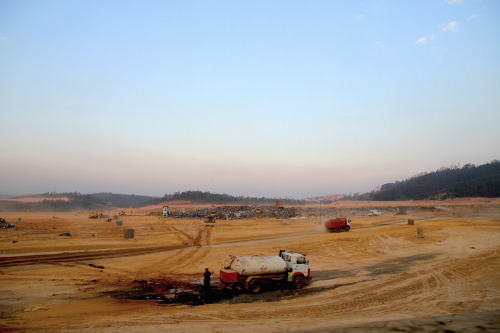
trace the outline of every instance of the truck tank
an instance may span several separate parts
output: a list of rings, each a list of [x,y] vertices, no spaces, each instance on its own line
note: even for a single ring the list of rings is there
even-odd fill
[[[286,263],[281,257],[277,256],[267,256],[255,255],[253,256],[242,256],[236,257],[232,256],[227,259],[225,264],[225,268],[233,270],[237,272],[241,276],[259,275],[270,274],[278,274],[286,272]]]

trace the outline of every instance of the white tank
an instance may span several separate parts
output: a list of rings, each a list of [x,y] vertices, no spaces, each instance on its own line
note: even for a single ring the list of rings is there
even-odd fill
[[[225,267],[233,270],[237,272],[241,276],[255,275],[270,274],[278,274],[286,272],[286,263],[281,257],[277,256],[266,256],[256,255],[254,256],[244,256],[230,257],[228,262],[226,262]]]

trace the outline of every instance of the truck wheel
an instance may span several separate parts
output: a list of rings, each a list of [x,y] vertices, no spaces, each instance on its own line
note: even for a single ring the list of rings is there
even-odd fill
[[[248,288],[251,293],[256,294],[260,292],[262,288],[262,284],[260,280],[258,279],[254,279],[250,281]]]
[[[303,276],[301,275],[295,275],[293,279],[293,285],[295,289],[300,289],[305,285],[305,281]]]
[[[350,226],[346,226],[345,230],[348,231],[350,230]]]

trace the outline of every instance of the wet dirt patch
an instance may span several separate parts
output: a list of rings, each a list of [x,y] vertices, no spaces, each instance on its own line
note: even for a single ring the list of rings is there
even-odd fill
[[[423,261],[428,260],[435,258],[438,254],[420,254],[411,256],[393,259],[387,260],[382,262],[375,265],[364,267],[364,270],[368,271],[370,276],[376,276],[386,274],[398,274],[408,270],[412,265],[419,261]]]
[[[216,286],[212,286],[210,290],[205,290],[203,285],[168,279],[161,279],[148,281],[144,280],[138,281],[133,281],[131,287],[127,289],[118,290],[103,292],[103,295],[109,296],[117,299],[140,300],[150,300],[155,301],[162,305],[186,304],[187,305],[201,305],[215,303],[220,303],[235,304],[261,302],[273,302],[305,296],[346,286],[355,283],[340,284],[324,287],[313,287],[309,286],[302,289],[290,289],[287,285],[278,283],[273,285],[267,285],[261,294],[251,294],[238,290],[230,290]]]
[[[221,301],[224,303],[233,304],[249,303],[258,302],[275,302],[288,299],[292,299],[306,296],[326,291],[331,290],[344,286],[355,284],[356,283],[346,283],[323,287],[306,287],[302,289],[282,289],[278,290],[274,289],[269,289],[259,294],[252,294],[242,293],[233,298]]]
[[[214,287],[206,290],[201,284],[167,278],[162,279],[142,280],[133,280],[128,287],[124,289],[104,292],[102,294],[117,299],[142,300],[152,300],[164,305],[175,304],[200,305],[214,303],[236,296],[238,292]]]
[[[197,292],[198,286],[185,281],[164,278],[162,279],[140,280],[134,280],[124,289],[103,292],[103,294],[117,299],[142,300],[154,300],[166,304],[181,303],[198,302],[200,301]],[[186,295],[190,295],[190,299],[186,299]]]
[[[313,281],[332,280],[332,279],[350,277],[357,276],[361,275],[359,268],[354,270],[330,270],[318,271],[314,271]]]

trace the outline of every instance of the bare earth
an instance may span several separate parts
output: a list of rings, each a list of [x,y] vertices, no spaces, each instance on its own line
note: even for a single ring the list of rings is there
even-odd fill
[[[405,202],[404,206],[415,206],[407,215],[353,216],[351,232],[327,233],[317,219],[253,219],[218,221],[215,227],[205,227],[203,221],[146,216],[146,210],[135,210],[133,216],[120,216],[123,226],[100,219],[88,219],[88,212],[65,213],[0,212],[0,216],[17,225],[18,229],[0,229],[0,332],[30,331],[39,332],[160,332],[386,332],[390,331],[453,332],[500,332],[500,200],[475,200],[453,202]],[[259,295],[233,294],[202,301],[200,306],[191,299],[172,298],[172,290],[154,293],[147,288],[152,282],[173,281],[179,284],[200,284],[206,267],[211,270],[214,293],[218,294],[218,271],[226,254],[241,255],[261,254],[276,255],[280,249],[306,253],[312,265],[313,281],[302,290],[292,291],[280,288],[272,288]],[[125,227],[135,229],[135,239],[124,239]],[[423,210],[418,207],[438,205],[442,208],[434,210]],[[423,228],[425,238],[417,238],[417,228]],[[370,202],[371,206],[378,207],[394,203]],[[342,203],[346,205],[364,207],[362,203]],[[408,225],[408,219],[415,219],[415,225]]]

